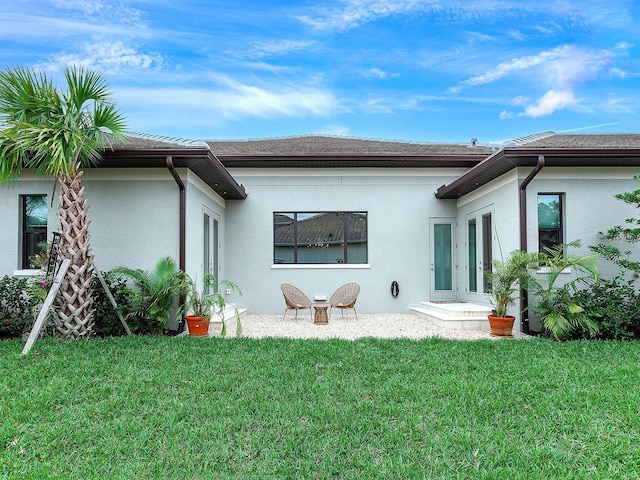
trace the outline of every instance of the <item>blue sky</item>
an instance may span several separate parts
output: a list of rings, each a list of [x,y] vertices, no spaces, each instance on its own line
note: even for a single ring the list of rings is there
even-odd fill
[[[467,142],[474,136],[482,144],[548,131],[639,133],[640,125],[640,1],[509,0],[499,1],[372,0],[277,0],[179,1],[24,0],[4,3],[0,16],[0,68],[21,65],[43,69],[57,78],[64,65],[81,64],[104,72],[120,109],[127,115],[132,131],[193,139],[242,139],[317,134],[427,142]]]

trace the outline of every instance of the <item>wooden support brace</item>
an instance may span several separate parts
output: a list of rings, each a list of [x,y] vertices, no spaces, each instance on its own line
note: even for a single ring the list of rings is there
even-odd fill
[[[94,270],[111,303],[115,310],[127,334],[131,337],[132,333],[128,325],[124,319],[121,313],[118,309],[117,303],[104,279],[104,278],[94,261],[93,266]]]
[[[22,352],[23,355],[28,354],[39,335],[44,325],[45,320],[54,301],[63,279],[71,262],[70,259],[64,259],[60,267],[46,298]]]

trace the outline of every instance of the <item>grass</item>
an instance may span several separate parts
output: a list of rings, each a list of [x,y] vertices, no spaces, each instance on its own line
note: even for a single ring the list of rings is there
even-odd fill
[[[21,341],[0,341],[0,478],[128,479],[133,478],[394,478],[640,478],[640,342],[598,342],[504,341],[402,340],[314,341],[308,340],[134,337],[74,342],[38,341],[29,356],[21,356]]]

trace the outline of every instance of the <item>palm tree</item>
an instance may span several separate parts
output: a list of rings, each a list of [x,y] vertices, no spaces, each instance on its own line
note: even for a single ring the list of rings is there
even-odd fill
[[[61,255],[71,260],[71,266],[61,286],[61,294],[54,324],[60,336],[64,338],[80,338],[93,335],[93,306],[90,286],[93,266],[89,240],[87,212],[89,207],[81,181],[83,169],[95,163],[106,148],[126,138],[126,121],[112,101],[110,91],[102,74],[79,67],[69,67],[64,70],[65,89],[58,89],[45,74],[23,67],[16,67],[0,72],[0,182],[7,183],[16,180],[27,167],[39,174],[55,178],[60,188],[58,212],[62,242],[60,248]]]

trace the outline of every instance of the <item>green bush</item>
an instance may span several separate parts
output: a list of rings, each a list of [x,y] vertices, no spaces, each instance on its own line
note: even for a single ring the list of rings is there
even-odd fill
[[[92,286],[94,306],[94,320],[95,318],[94,330],[97,335],[101,337],[118,336],[126,333],[122,324],[102,285],[97,277],[92,278]],[[131,308],[131,293],[124,279],[112,272],[103,272],[103,277],[117,304],[121,314],[126,318]],[[133,333],[140,333],[140,329],[139,322],[135,322],[135,316],[126,321]]]
[[[599,327],[597,338],[608,339],[627,339],[640,338],[640,292],[636,291],[633,281],[618,277],[610,279],[601,279],[586,289],[577,292],[574,296],[575,301],[584,307],[585,312]]]
[[[28,332],[32,325],[35,319],[35,310],[40,300],[31,294],[30,280],[26,278],[21,278],[5,276],[0,279],[0,310],[0,338],[17,338]]]

